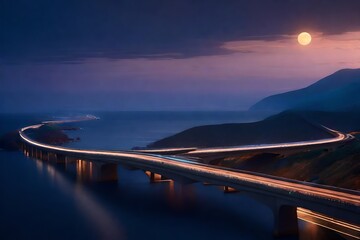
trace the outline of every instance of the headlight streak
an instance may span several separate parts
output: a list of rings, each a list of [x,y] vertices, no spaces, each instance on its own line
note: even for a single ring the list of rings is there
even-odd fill
[[[287,182],[283,180],[277,180],[270,176],[265,177],[263,176],[259,176],[222,169],[215,168],[208,165],[196,163],[180,158],[173,157],[140,153],[136,152],[124,151],[115,152],[111,151],[87,150],[74,149],[43,144],[32,140],[25,135],[24,131],[30,129],[42,127],[42,123],[37,125],[29,126],[21,129],[19,133],[22,139],[29,144],[49,150],[53,150],[68,153],[78,153],[82,154],[106,156],[130,158],[144,160],[174,168],[181,168],[178,170],[183,170],[192,172],[196,172],[206,174],[210,174],[228,179],[232,179],[238,181],[245,181],[274,188],[279,188],[288,191],[295,192],[299,192],[305,195],[309,195],[326,198],[332,200],[358,205],[360,205],[360,197],[353,194],[346,193],[339,191],[335,191],[321,188],[321,186],[316,187],[304,185],[301,181],[297,181]],[[340,133],[336,140],[343,139],[346,135]]]
[[[35,129],[49,123],[54,123],[50,121],[45,123],[34,125],[22,128],[19,132],[21,139],[30,145],[39,147],[43,149],[57,152],[73,154],[83,154],[97,158],[100,156],[131,159],[143,161],[155,167],[178,172],[186,172],[187,174],[199,175],[216,179],[220,178],[230,183],[243,185],[246,184],[252,188],[268,188],[274,192],[286,193],[289,195],[300,194],[304,197],[308,196],[314,198],[324,199],[333,202],[338,202],[353,205],[357,208],[360,206],[360,191],[348,190],[335,187],[331,187],[268,175],[243,171],[230,170],[219,167],[207,165],[189,160],[184,157],[169,156],[159,155],[161,151],[155,152],[158,154],[150,154],[150,152],[132,151],[114,151],[74,149],[50,145],[37,142],[26,136],[25,132],[29,129]],[[354,236],[352,231],[359,232],[359,226],[331,218],[321,214],[315,213],[309,210],[301,208],[297,208],[298,218],[307,222],[312,223],[355,238],[360,239],[358,235]],[[346,141],[354,137],[349,134],[344,134],[334,130],[327,129],[337,136],[334,138],[314,141],[293,143],[276,145],[258,146],[255,148],[260,149],[274,148],[274,146],[281,147],[304,146],[337,142]],[[224,148],[222,149],[197,149],[189,152],[233,151],[235,148]],[[331,224],[346,228],[350,231],[345,232],[340,229],[334,228]],[[322,224],[311,218],[312,217],[325,221],[330,225]],[[183,150],[185,149],[170,149],[172,151]],[[250,147],[242,147],[237,149],[245,149]],[[58,121],[55,123],[64,123]]]
[[[355,225],[345,222],[317,213],[314,212],[307,209],[301,208],[297,208],[297,212],[298,218],[302,220],[313,224],[318,225],[336,232],[358,239],[360,239],[360,227],[356,225]],[[356,235],[351,234],[353,233],[346,232],[339,229],[337,229],[328,225],[323,224],[318,222],[317,221],[312,219],[313,218],[318,219],[326,222],[332,224],[354,231]]]

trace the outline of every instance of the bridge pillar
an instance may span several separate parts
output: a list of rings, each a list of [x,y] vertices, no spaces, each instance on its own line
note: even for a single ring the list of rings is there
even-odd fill
[[[150,182],[155,182],[156,180],[156,176],[154,172],[150,172]]]
[[[297,208],[293,206],[287,205],[277,205],[271,210],[273,210],[274,218],[274,235],[279,237],[282,236],[297,235],[298,233]]]
[[[273,214],[274,224],[274,236],[278,237],[287,236],[298,236],[298,224],[297,211],[297,207],[292,205],[285,201],[273,196],[267,196],[256,194],[247,193],[253,198],[257,200],[270,208]]]
[[[48,161],[52,163],[56,163],[56,161],[57,157],[55,153],[49,153],[48,156]]]
[[[95,180],[100,181],[116,181],[118,176],[117,175],[117,164],[113,164],[107,163],[109,164],[101,163],[97,163],[96,162],[95,167],[94,169],[93,167],[94,175],[96,178]]]
[[[51,163],[65,163],[66,159],[66,157],[67,156],[58,154],[47,152],[47,155],[43,154],[43,160],[46,160],[50,162]]]
[[[73,170],[75,166],[75,170],[76,169],[77,163],[78,160],[76,158],[70,157],[66,157],[65,162],[65,169],[69,170]]]
[[[56,163],[65,163],[66,159],[66,156],[64,155],[56,154]]]
[[[50,153],[48,152],[47,151],[45,157],[44,155],[44,160],[48,161],[49,163],[50,159]]]
[[[81,180],[102,181],[113,181],[117,180],[117,165],[115,164],[105,163],[101,163],[89,161],[81,160],[77,160],[76,163],[76,169],[77,175]]]
[[[145,171],[145,174],[148,175],[151,183],[161,182],[165,181],[169,181],[172,180],[160,174],[155,173],[150,171]]]
[[[31,157],[31,147],[29,146],[28,145],[26,149],[27,152],[27,156],[30,157]]]
[[[27,146],[25,144],[21,145],[23,146],[23,151],[24,155],[28,156]]]
[[[233,188],[228,186],[224,186],[223,189],[224,193],[234,193],[239,192],[237,190]]]

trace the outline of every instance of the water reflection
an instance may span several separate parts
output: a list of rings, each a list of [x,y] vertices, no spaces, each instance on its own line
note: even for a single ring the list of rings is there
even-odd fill
[[[36,167],[39,173],[41,174],[43,170],[43,162],[40,160],[36,159],[35,161],[36,165]]]
[[[78,159],[80,160],[76,160],[76,170],[78,179],[83,180],[92,180],[93,178],[93,163],[88,161],[82,160]]]
[[[308,235],[313,236],[319,236],[319,226],[303,221],[303,225],[305,232],[309,233],[308,234]]]
[[[223,194],[221,190],[232,192],[230,188],[220,189],[210,185],[197,184],[185,185],[166,178],[156,173],[126,170],[120,173],[120,179],[116,184],[92,185],[92,181],[97,181],[102,169],[106,172],[110,169],[87,160],[66,158],[64,164],[51,164],[35,159],[36,167],[39,173],[46,173],[57,187],[70,198],[74,198],[76,205],[90,223],[96,230],[100,239],[122,239],[126,237],[125,230],[129,228],[129,224],[118,220],[119,216],[114,214],[102,201],[98,201],[99,196],[108,198],[116,204],[130,210],[132,215],[129,220],[139,217],[142,225],[147,217],[137,212],[136,206],[141,206],[147,215],[151,215],[156,220],[163,221],[171,215],[175,218],[186,216],[192,223],[191,217],[199,218],[206,222],[205,218],[213,218],[217,221],[223,222],[220,229],[227,225],[225,228],[238,228],[238,232],[229,234],[229,239],[238,236],[248,236],[243,239],[273,239],[269,231],[259,225],[259,216],[266,216],[264,209],[256,203],[250,203],[245,199],[239,198],[237,194]],[[341,237],[313,224],[301,222],[299,240],[318,239],[342,239]],[[158,200],[150,199],[145,200],[144,194],[147,190],[158,196]],[[69,180],[69,173],[73,173],[76,177],[76,181]],[[126,186],[126,192],[117,190],[122,186]],[[142,187],[136,187],[136,178],[139,182]],[[245,205],[238,212],[237,206]],[[157,226],[162,230],[166,232],[161,224]],[[227,232],[221,236],[228,236]],[[215,237],[208,236],[209,240]],[[248,204],[254,207],[246,207]],[[287,239],[298,239],[296,238],[283,238]],[[182,228],[181,224],[177,231]],[[92,193],[94,189],[98,192]],[[267,225],[271,227],[268,220]],[[198,214],[203,216],[194,216]],[[139,235],[143,237],[144,233]]]
[[[322,240],[351,240],[360,239],[358,238],[352,237],[336,233],[332,231],[317,225],[310,222],[299,220],[299,224],[302,230],[299,236],[299,240],[317,240],[321,239]]]
[[[41,173],[45,170],[47,174],[53,182],[55,184],[67,195],[74,198],[76,203],[78,207],[97,230],[100,239],[124,239],[124,233],[121,226],[122,226],[102,205],[97,202],[96,198],[92,194],[87,191],[81,183],[74,184],[70,181],[60,172],[56,168],[50,164],[44,165],[41,160],[35,159],[37,168]],[[91,163],[79,160],[76,165],[80,167],[79,175],[83,174],[84,169],[89,168],[91,169]]]
[[[117,164],[107,163],[95,162],[87,160],[79,159],[73,160],[75,159],[69,159],[69,161],[66,157],[65,163],[70,169],[73,163],[76,170],[77,179],[80,181],[95,181],[99,182],[106,181],[116,181],[117,179]]]

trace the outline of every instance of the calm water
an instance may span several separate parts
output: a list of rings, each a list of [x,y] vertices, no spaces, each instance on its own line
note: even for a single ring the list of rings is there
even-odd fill
[[[226,123],[249,122],[260,120],[266,116],[266,113],[229,112],[120,112],[116,113],[97,113],[96,116],[100,117],[100,120],[75,123],[70,124],[82,128],[78,131],[69,131],[68,134],[73,137],[80,137],[81,141],[72,143],[67,146],[82,148],[113,149],[130,149],[136,146],[143,147],[154,141],[171,135],[189,128],[202,125]]]
[[[147,176],[142,171],[130,171],[118,166],[118,182],[109,183],[83,182],[76,176],[76,172],[67,170],[60,165],[50,165],[42,161],[28,158],[21,153],[0,151],[0,239],[165,239],[272,239],[272,214],[268,208],[241,194],[224,194],[218,187],[199,184],[187,185],[174,184],[167,182],[150,184]],[[127,113],[98,113],[102,120],[76,123],[82,130],[71,132],[72,136],[80,136],[82,141],[68,144],[70,146],[84,148],[113,149],[129,149],[134,146],[144,146],[152,141],[196,125],[230,122],[240,122],[261,119],[262,115],[252,116],[241,113],[230,112],[224,113],[151,113],[147,112]],[[317,226],[301,222],[300,239],[338,239],[338,236]],[[29,116],[24,122],[24,116],[2,117],[2,130],[37,121],[39,117]]]

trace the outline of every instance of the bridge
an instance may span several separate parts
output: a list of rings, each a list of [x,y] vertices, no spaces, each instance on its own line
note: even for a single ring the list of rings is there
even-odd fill
[[[274,234],[280,236],[298,234],[298,217],[303,217],[309,212],[315,211],[319,216],[325,216],[334,223],[338,222],[342,225],[349,225],[353,232],[352,236],[360,239],[360,192],[356,191],[283,178],[258,173],[229,169],[195,162],[190,158],[168,154],[178,151],[197,154],[214,154],[215,152],[250,151],[249,147],[242,149],[237,148],[227,149],[181,149],[142,151],[113,151],[76,149],[46,144],[35,141],[26,134],[26,130],[38,128],[47,123],[29,126],[21,129],[19,133],[22,140],[22,149],[26,155],[51,162],[61,162],[78,161],[82,168],[87,168],[95,179],[102,180],[113,180],[117,178],[117,165],[122,165],[129,168],[142,170],[148,172],[152,182],[158,177],[165,179],[170,179],[184,183],[203,182],[224,187],[226,191],[235,190],[252,197],[268,206],[273,211],[274,221]],[[270,149],[277,148],[295,148],[306,146],[318,147],[331,146],[335,144],[343,144],[352,139],[352,136],[335,132],[336,137],[330,139],[299,143],[282,146],[266,146]],[[262,147],[256,146],[254,150],[259,151]]]

